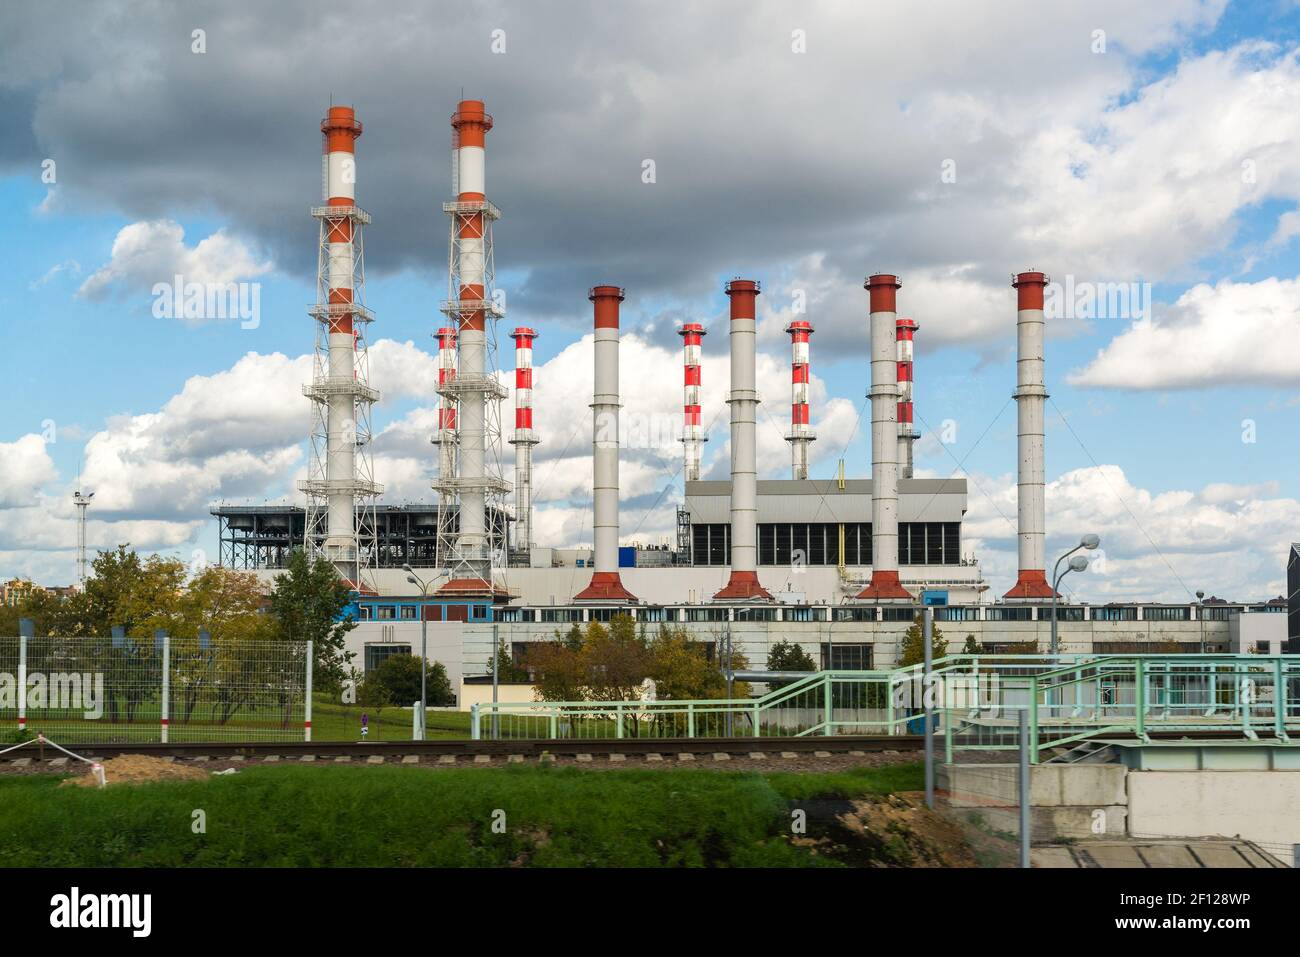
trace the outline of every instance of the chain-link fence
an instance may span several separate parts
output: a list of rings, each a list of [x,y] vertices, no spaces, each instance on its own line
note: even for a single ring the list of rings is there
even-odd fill
[[[148,641],[117,635],[108,638],[0,637],[0,727],[8,729],[4,737],[42,733],[59,742],[71,744],[151,742],[288,741],[310,737],[311,642],[187,639],[158,635]]]

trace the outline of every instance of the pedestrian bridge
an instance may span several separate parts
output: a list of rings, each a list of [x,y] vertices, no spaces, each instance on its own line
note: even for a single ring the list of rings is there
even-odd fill
[[[1206,654],[1138,655],[956,655],[935,660],[928,674],[921,665],[886,671],[819,671],[773,683],[761,697],[742,699],[499,702],[475,705],[470,726],[473,738],[661,738],[838,735],[902,735],[923,733],[927,705],[949,760],[955,750],[1016,750],[1022,712],[1027,720],[1031,762],[1095,739],[1125,739],[1144,744],[1172,738],[1191,742],[1231,740],[1291,747],[1293,733],[1300,737],[1300,655]]]

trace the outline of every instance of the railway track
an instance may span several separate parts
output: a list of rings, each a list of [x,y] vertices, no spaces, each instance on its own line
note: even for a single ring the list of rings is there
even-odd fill
[[[86,757],[104,759],[130,754],[179,759],[299,760],[312,758],[399,761],[410,756],[438,758],[523,757],[575,758],[582,755],[607,757],[612,754],[675,756],[679,755],[710,756],[721,754],[737,757],[793,754],[801,757],[863,755],[874,752],[911,752],[923,749],[923,739],[910,736],[835,736],[796,738],[593,739],[515,739],[493,740],[441,739],[421,741],[306,742],[108,743],[69,746]],[[0,766],[18,759],[47,760],[61,756],[57,750],[34,745],[0,756]]]

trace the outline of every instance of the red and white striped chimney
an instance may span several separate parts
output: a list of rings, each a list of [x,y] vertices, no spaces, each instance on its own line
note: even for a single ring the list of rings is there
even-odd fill
[[[533,545],[532,504],[532,449],[539,441],[533,429],[533,342],[538,336],[537,331],[527,327],[518,327],[510,334],[516,344],[515,394],[516,400],[514,436],[510,440],[515,446],[516,455],[515,472],[516,509],[516,548],[529,550]]]
[[[898,401],[897,405],[899,478],[913,479],[913,443],[919,436],[913,425],[913,337],[919,326],[913,319],[899,317],[896,322]]]
[[[456,460],[456,402],[449,389],[456,376],[456,328],[444,327],[437,330],[438,350],[438,388],[440,396],[437,423],[437,432],[433,441],[439,446],[439,477],[445,481],[455,478]]]
[[[755,280],[734,279],[725,286],[730,300],[730,367],[731,389],[729,400],[731,425],[730,577],[724,588],[714,595],[715,600],[746,601],[773,599],[771,594],[760,584],[757,573],[757,511],[756,408],[758,401],[756,386],[756,299],[762,290]]]
[[[1014,394],[1017,405],[1018,433],[1018,539],[1019,573],[1017,583],[1004,595],[1006,599],[1051,599],[1053,592],[1045,574],[1045,515],[1044,410],[1047,397],[1044,372],[1044,291],[1049,279],[1043,272],[1031,271],[1018,274],[1011,285],[1017,290],[1018,304],[1017,328],[1018,338],[1017,388]]]
[[[632,603],[638,601],[621,583],[618,562],[619,525],[619,407],[619,305],[624,298],[624,290],[618,286],[602,285],[590,289],[589,298],[594,304],[594,364],[593,429],[594,570],[590,585],[574,596],[574,600],[610,603]]]
[[[792,347],[792,393],[791,430],[787,438],[791,445],[793,480],[806,480],[809,476],[809,444],[816,439],[810,427],[809,409],[810,353],[810,336],[814,330],[810,322],[803,320],[791,321],[785,331],[791,335]]]
[[[702,378],[701,363],[702,339],[706,332],[701,323],[683,323],[678,333],[683,339],[684,387],[683,410],[684,481],[699,481],[702,444],[708,439],[703,433],[701,417],[701,397]]]
[[[895,275],[877,274],[868,278],[864,285],[870,294],[871,400],[872,422],[872,579],[857,598],[866,601],[910,601],[913,597],[900,583],[898,569],[898,470],[897,387],[896,293],[901,283]]]

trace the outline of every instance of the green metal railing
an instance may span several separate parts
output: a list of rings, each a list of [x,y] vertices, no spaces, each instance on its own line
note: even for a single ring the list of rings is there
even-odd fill
[[[1130,734],[1146,741],[1152,731],[1237,732],[1249,740],[1264,734],[1290,744],[1290,732],[1300,732],[1300,656],[1218,655],[1021,655],[953,655],[935,661],[928,680],[921,665],[888,671],[819,671],[773,690],[759,698],[644,701],[499,702],[472,707],[471,737],[547,739],[745,737],[861,734],[903,735],[922,732],[927,697],[950,760],[954,749],[1015,749],[1019,711],[1028,710],[1034,761],[1045,750],[1108,734]]]

